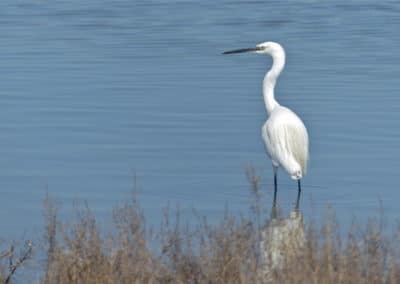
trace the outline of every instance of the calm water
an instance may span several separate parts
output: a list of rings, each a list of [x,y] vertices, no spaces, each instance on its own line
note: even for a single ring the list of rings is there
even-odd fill
[[[193,207],[213,218],[222,214],[226,203],[233,211],[247,210],[249,200],[244,168],[251,163],[261,175],[263,191],[267,197],[272,193],[272,170],[261,140],[260,128],[266,117],[261,94],[261,82],[265,71],[271,64],[269,57],[252,55],[222,56],[222,50],[252,46],[267,39],[283,43],[287,53],[287,66],[278,83],[276,95],[279,102],[295,110],[303,119],[309,129],[311,142],[311,161],[308,175],[303,182],[303,207],[307,215],[312,207],[322,208],[328,203],[333,204],[342,220],[353,214],[360,217],[377,213],[381,199],[387,217],[396,218],[400,215],[398,182],[400,131],[399,63],[400,59],[400,2],[391,0],[382,5],[377,1],[285,1],[281,3],[222,1],[103,1],[23,1],[0,2],[0,126],[1,130],[0,149],[0,221],[3,238],[25,235],[41,228],[42,201],[47,191],[69,208],[75,198],[86,199],[97,214],[106,216],[114,206],[128,199],[137,173],[141,204],[152,223],[158,224],[160,211],[169,202],[189,211]],[[279,201],[290,207],[296,196],[296,184],[281,172]]]

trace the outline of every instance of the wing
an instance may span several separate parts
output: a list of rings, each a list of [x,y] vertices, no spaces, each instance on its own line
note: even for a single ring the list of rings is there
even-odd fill
[[[302,121],[297,115],[287,108],[279,106],[271,114],[269,118],[263,127],[262,133],[266,147],[266,149],[274,164],[280,165],[294,178],[300,178],[306,174],[308,158],[308,133]]]

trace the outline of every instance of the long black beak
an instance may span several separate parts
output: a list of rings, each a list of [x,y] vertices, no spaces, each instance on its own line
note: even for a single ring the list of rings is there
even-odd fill
[[[242,53],[255,52],[261,49],[257,47],[254,48],[249,48],[239,49],[228,51],[223,52],[223,54],[229,54]]]

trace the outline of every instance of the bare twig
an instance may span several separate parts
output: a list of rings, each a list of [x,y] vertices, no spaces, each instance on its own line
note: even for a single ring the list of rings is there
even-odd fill
[[[17,259],[14,263],[14,246],[12,245],[7,253],[9,258],[9,273],[4,282],[6,284],[11,280],[11,278],[19,267],[23,265],[25,261],[26,261],[31,257],[32,253],[32,242],[28,240],[25,244],[25,249]]]

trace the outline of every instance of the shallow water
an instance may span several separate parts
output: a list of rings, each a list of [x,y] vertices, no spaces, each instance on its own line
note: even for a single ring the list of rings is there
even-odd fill
[[[247,210],[250,202],[244,170],[247,164],[253,165],[261,176],[263,193],[269,198],[272,187],[272,170],[261,140],[260,128],[266,117],[261,94],[261,82],[265,71],[271,63],[269,57],[251,55],[221,56],[223,50],[252,46],[267,39],[283,43],[287,53],[287,65],[278,83],[276,94],[278,102],[291,108],[302,117],[309,130],[311,143],[311,161],[308,176],[303,179],[302,205],[306,215],[333,203],[341,220],[353,214],[362,218],[378,212],[381,200],[386,216],[398,218],[398,181],[400,101],[398,86],[400,38],[398,34],[400,3],[392,0],[382,4],[372,1],[290,1],[279,3],[224,1],[104,1],[22,1],[0,2],[0,75],[0,126],[2,135],[0,141],[0,220],[3,238],[28,235],[42,227],[42,201],[47,191],[68,207],[75,198],[86,199],[97,215],[104,216],[116,205],[129,198],[136,175],[141,203],[151,223],[158,224],[162,208],[169,202],[188,211],[193,207],[211,218],[219,217],[227,204],[234,211]],[[284,206],[291,206],[296,196],[296,184],[281,171],[279,201]]]

